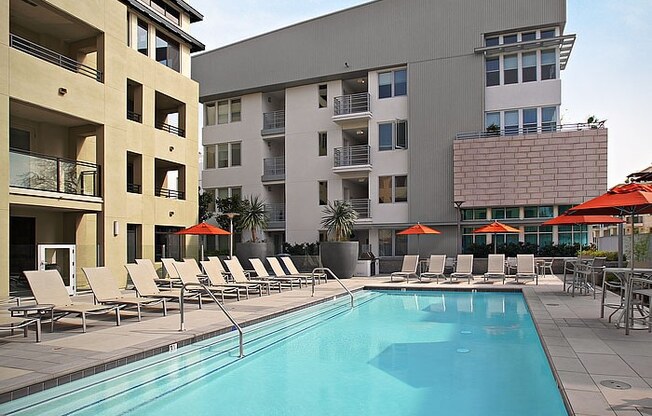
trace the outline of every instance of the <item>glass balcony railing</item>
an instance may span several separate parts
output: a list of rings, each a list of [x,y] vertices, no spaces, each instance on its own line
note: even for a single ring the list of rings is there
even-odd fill
[[[360,166],[366,166],[371,164],[370,157],[370,145],[358,145],[354,146],[338,147],[334,149],[334,168]]]
[[[100,167],[92,163],[49,156],[12,149],[10,153],[10,186],[20,188],[96,197],[100,197]]]
[[[492,125],[482,132],[465,132],[456,134],[456,139],[474,139],[505,136],[512,136],[536,134],[560,132],[579,131],[591,129],[604,129],[604,122],[567,124],[558,124],[555,122],[542,122],[541,125],[532,124],[531,126],[525,125],[521,127],[517,126],[505,126],[502,128]]]
[[[269,203],[265,205],[265,210],[267,214],[269,221],[269,226],[281,226],[286,222],[285,213],[285,203]]]

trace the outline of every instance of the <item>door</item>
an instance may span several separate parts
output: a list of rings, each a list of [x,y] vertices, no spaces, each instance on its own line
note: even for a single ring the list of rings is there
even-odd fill
[[[23,217],[11,216],[9,230],[9,256],[10,278],[10,292],[16,294],[22,294],[29,291],[29,287],[26,280],[23,275],[23,271],[36,269],[36,219],[32,217]]]
[[[76,245],[54,244],[39,244],[38,249],[39,256],[38,258],[39,270],[50,270],[54,269],[59,272],[70,295],[74,295],[76,290],[76,260],[75,255]]]

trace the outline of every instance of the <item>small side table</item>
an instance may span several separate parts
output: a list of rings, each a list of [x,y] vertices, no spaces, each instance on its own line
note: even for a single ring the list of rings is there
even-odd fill
[[[10,307],[8,309],[12,316],[17,316],[13,314],[16,312],[23,312],[22,316],[28,319],[28,312],[36,312],[40,315],[50,314],[49,315],[51,326],[50,332],[54,332],[54,327],[53,310],[55,306],[54,304],[34,304],[30,305],[25,305]],[[27,333],[27,327],[23,330]]]

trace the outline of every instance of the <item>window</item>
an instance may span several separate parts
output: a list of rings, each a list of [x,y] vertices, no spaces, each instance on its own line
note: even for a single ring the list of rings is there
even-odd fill
[[[503,72],[504,84],[513,84],[518,83],[518,59],[516,53],[511,55],[505,55],[503,59]]]
[[[215,145],[204,146],[204,153],[205,157],[204,168],[207,169],[213,169],[216,167],[215,164]]]
[[[544,80],[552,79],[556,79],[556,52],[553,48],[553,50],[545,50],[541,51],[541,79]]]
[[[390,229],[381,229],[378,231],[379,241],[379,256],[402,256],[407,254],[407,236],[403,235],[398,235],[396,234],[398,230]]]
[[[176,71],[180,71],[180,64],[179,43],[158,31],[156,33],[156,61]]]
[[[573,205],[559,205],[558,208],[558,215],[561,215],[569,209],[573,207]]]
[[[542,115],[541,114],[542,121],[541,123],[542,127],[542,131],[552,131],[556,130],[556,118],[557,120],[556,111],[556,107],[543,107],[541,111]]]
[[[537,80],[537,56],[535,51],[530,53],[522,53],[522,82],[531,82]]]
[[[232,143],[221,143],[221,144],[205,146],[205,169],[234,167],[235,166],[241,166],[241,142],[234,142]],[[217,164],[215,159],[217,154]]]
[[[407,176],[396,176],[394,179],[395,186],[394,187],[394,202],[407,202],[408,198]]]
[[[323,84],[318,86],[318,108],[326,108],[328,103],[327,84]]]
[[[517,34],[512,34],[510,35],[504,35],[503,38],[503,44],[510,44],[517,43]]]
[[[180,15],[179,11],[178,11],[167,4],[162,0],[153,0],[149,1],[145,0],[145,2],[150,4],[151,7],[163,16],[174,23],[179,25],[179,19]]]
[[[558,244],[579,244],[583,245],[588,244],[588,234],[586,225],[569,225],[565,226],[558,226]]]
[[[520,219],[520,209],[517,207],[508,207],[502,208],[492,208],[492,219]]]
[[[218,111],[217,116],[217,120],[218,124],[227,124],[229,120],[228,109],[228,100],[222,100],[224,101],[219,101],[217,104]]]
[[[155,225],[155,238],[154,242],[155,246],[155,261],[158,262],[163,258],[173,258],[179,262],[183,257],[181,238],[183,236],[174,233],[183,229],[182,227],[163,226]]]
[[[500,130],[501,123],[500,122],[500,112],[492,112],[490,113],[486,113],[485,118],[485,127],[488,133],[493,133],[498,134]]]
[[[537,132],[537,108],[532,108],[528,109],[523,109],[523,129],[524,133],[530,133]]]
[[[31,131],[20,128],[15,127],[11,127],[10,132],[9,145],[10,149],[27,151],[30,151]]]
[[[408,140],[407,136],[408,132],[407,122],[405,119],[390,123],[379,123],[379,150],[381,151],[397,149],[406,149],[408,145]]]
[[[555,29],[551,29],[547,30],[542,30],[541,33],[541,39],[552,38],[554,38],[556,34],[555,31],[556,33]]]
[[[232,99],[230,103],[231,122],[236,122],[241,121],[241,99]]]
[[[379,73],[378,77],[379,87],[379,98],[387,98],[395,96],[403,96],[407,95],[407,70],[404,69],[399,70]]]
[[[233,198],[240,198],[242,194],[242,192],[241,187],[225,187],[221,188],[217,188],[217,190],[216,195],[217,199]]]
[[[462,244],[463,248],[469,248],[472,244],[483,245],[487,245],[487,238],[486,234],[473,233],[474,228],[468,227],[462,227]]]
[[[327,142],[327,132],[318,132],[318,155],[321,156],[327,156],[328,145]]]
[[[142,232],[142,228],[140,224],[127,224],[127,263],[134,263],[136,258],[141,258],[142,256],[141,250]]]
[[[328,203],[328,182],[326,181],[319,181],[318,183],[319,201],[319,205],[327,205]]]
[[[230,144],[231,154],[231,166],[241,166],[241,143],[232,143]]]
[[[487,209],[485,208],[476,208],[474,209],[462,209],[462,220],[483,220],[487,219]]]
[[[512,111],[505,111],[504,116],[505,131],[505,135],[514,135],[518,134],[519,130],[519,113],[517,109]]]
[[[528,206],[524,208],[524,218],[552,218],[554,215],[552,206]]]
[[[148,55],[148,24],[138,19],[137,38],[137,50],[144,55]]]
[[[379,179],[379,203],[392,203],[392,176],[380,176]]]
[[[552,240],[552,226],[524,226],[524,239],[526,243],[536,244],[540,246],[551,245],[553,241]]]
[[[126,167],[126,189],[128,193],[142,194],[142,155],[135,153],[131,152],[127,152],[126,159],[127,164]]]
[[[408,198],[407,179],[407,175],[403,175],[399,176],[383,176],[379,177],[379,203],[407,202]]]
[[[207,103],[204,105],[205,109],[205,124],[206,126],[210,126],[215,125],[216,121],[216,105],[213,101],[212,103]]]
[[[486,86],[493,86],[501,84],[500,83],[499,60],[498,56],[493,58],[486,58],[485,62],[486,72]]]
[[[217,102],[217,124],[226,124],[232,122],[238,122],[242,120],[241,113],[241,101],[240,97],[235,99],[225,100],[221,100]],[[214,103],[211,104],[214,106]],[[214,118],[214,114],[212,117]]]
[[[526,32],[528,33],[524,33],[521,35],[521,39],[523,42],[535,40],[536,38],[536,32]]]
[[[499,37],[492,37],[488,38],[485,38],[485,46],[497,46],[499,43]]]

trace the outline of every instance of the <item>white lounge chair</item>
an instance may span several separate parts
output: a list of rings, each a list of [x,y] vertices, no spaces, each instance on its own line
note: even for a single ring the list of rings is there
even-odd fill
[[[184,285],[193,285],[188,287],[198,289],[202,284],[199,279],[201,272],[196,262],[185,261],[181,262],[175,261],[172,265],[176,270],[176,272]],[[205,288],[214,294],[219,294],[223,303],[226,296],[232,297],[233,295],[240,301],[240,293],[238,288],[215,285],[204,285]]]
[[[484,273],[484,281],[493,278],[502,279],[504,285],[505,281],[505,258],[504,254],[489,254],[488,259],[488,268],[486,273]]]
[[[181,293],[180,289],[174,288],[162,290],[156,285],[155,280],[158,276],[154,268],[147,264],[126,264],[125,267],[134,286],[138,295],[143,297],[160,299],[163,298],[171,300],[181,301]],[[199,292],[187,291],[184,294],[184,299],[190,299],[197,298],[199,303],[199,308],[202,309],[202,299]]]
[[[312,277],[313,273],[302,273],[298,271],[291,257],[286,256],[279,257],[283,263],[286,267],[291,276],[307,275]],[[327,273],[314,273],[314,276],[318,279],[318,283],[321,283],[322,278],[327,282]]]
[[[436,279],[436,283],[438,283],[439,277],[446,278],[444,273],[446,260],[446,255],[431,255],[429,260],[428,269],[426,272],[422,272],[419,276],[420,282],[422,278],[428,278],[430,281],[434,276]]]
[[[517,254],[517,271],[515,279],[515,283],[519,283],[519,279],[530,279],[534,280],[538,286],[538,274],[535,268],[535,262],[533,254]]]
[[[153,262],[149,259],[135,259],[136,264],[144,264],[153,271],[155,276],[154,280],[157,284],[161,284],[167,286],[171,288],[175,286],[179,286],[181,282],[178,277],[174,278],[163,278],[159,277]]]
[[[473,268],[473,254],[460,254],[457,256],[456,267],[456,271],[450,275],[451,281],[454,279],[467,277],[468,285],[473,278],[472,270]]]
[[[236,288],[240,291],[245,293],[247,298],[249,298],[249,293],[254,292],[262,296],[262,289],[260,284],[250,283],[228,283],[224,276],[223,269],[219,261],[210,260],[200,262],[212,286],[213,285],[217,285],[225,287],[231,287]]]
[[[306,274],[296,273],[287,274],[279,261],[276,257],[267,257],[266,259],[272,268],[273,273],[278,277],[286,277],[302,279],[303,283],[307,285],[309,281],[312,282],[314,277],[310,274]]]
[[[390,274],[390,281],[393,281],[394,277],[405,279],[406,282],[409,282],[409,276],[417,276],[417,269],[418,265],[419,257],[418,255],[404,255],[401,270]]]
[[[280,293],[282,289],[281,282],[274,280],[252,279],[247,277],[246,273],[238,259],[235,256],[234,258],[226,260],[225,261],[226,266],[229,270],[234,282],[242,284],[251,283],[260,284],[266,288],[268,296],[270,293],[270,289],[273,287],[277,289]]]
[[[292,289],[295,283],[301,288],[303,283],[301,278],[291,277],[281,275],[271,276],[267,271],[264,265],[260,259],[256,258],[250,258],[249,260],[251,264],[254,269],[258,279],[267,280],[275,280],[287,285]]]

